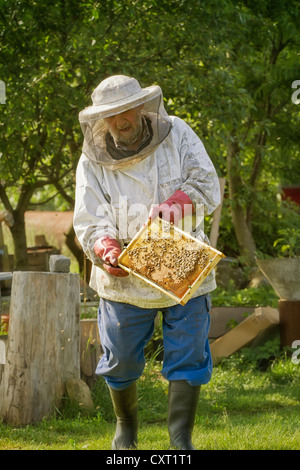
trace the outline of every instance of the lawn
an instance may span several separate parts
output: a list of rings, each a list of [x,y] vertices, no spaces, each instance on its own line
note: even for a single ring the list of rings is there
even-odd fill
[[[214,368],[213,376],[210,383],[202,387],[197,413],[193,439],[197,450],[220,450],[230,449],[239,450],[300,450],[300,364],[294,364],[291,358],[282,354],[261,371],[258,360],[249,355],[248,351],[244,350]],[[104,382],[100,378],[92,390],[96,410],[89,416],[84,415],[66,400],[62,409],[56,411],[55,415],[36,424],[18,428],[0,423],[0,449],[68,450],[109,450],[114,432],[114,416],[109,396]],[[159,371],[161,364],[151,359],[138,383],[139,397],[139,450],[167,450],[169,444],[166,424],[167,410],[167,382],[161,378]]]

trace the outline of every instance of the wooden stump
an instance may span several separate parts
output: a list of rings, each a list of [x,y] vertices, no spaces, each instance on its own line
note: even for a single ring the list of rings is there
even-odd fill
[[[14,272],[12,286],[10,312],[10,322],[6,354],[6,363],[0,366],[0,417],[6,422],[17,426],[36,422],[51,414],[55,408],[59,406],[65,390],[65,382],[70,379],[80,377],[79,328],[80,318],[80,298],[79,275],[71,273],[23,272]]]

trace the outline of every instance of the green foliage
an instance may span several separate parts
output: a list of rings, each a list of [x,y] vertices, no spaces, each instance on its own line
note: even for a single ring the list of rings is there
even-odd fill
[[[270,199],[263,197],[264,192],[258,197],[257,204],[255,204],[255,211],[256,215],[253,227],[256,238],[258,251],[271,256],[278,256],[278,249],[274,246],[274,242],[280,237],[280,232],[283,231],[288,234],[290,231],[296,235],[299,228],[300,220],[300,208],[294,203],[278,200],[275,190],[269,189],[270,193]],[[266,223],[266,213],[269,215]]]
[[[280,345],[280,340],[277,335],[273,340],[269,340],[258,346],[254,347],[248,347],[242,348],[239,352],[232,355],[228,358],[223,358],[223,364],[226,367],[232,368],[233,366],[240,370],[252,369],[261,368],[266,368],[272,365],[277,360],[285,357],[285,353],[281,350]]]
[[[6,330],[6,328],[3,324],[2,326],[2,322],[1,321],[0,328],[0,336],[2,335],[6,335],[8,334]]]
[[[300,257],[300,229],[287,228],[285,229],[278,230],[278,234],[282,236],[274,241],[273,245],[278,251],[281,256],[290,257]]]
[[[240,206],[259,251],[271,252],[276,235],[276,221],[281,210],[277,200],[278,188],[281,182],[299,181],[299,109],[291,100],[291,83],[299,77],[298,53],[299,47],[299,9],[295,1],[271,3],[267,0],[258,2],[218,0],[142,1],[118,0],[101,2],[72,0],[28,2],[24,0],[0,1],[0,79],[6,83],[6,105],[1,105],[0,136],[0,197],[6,209],[21,217],[28,207],[37,208],[42,204],[51,209],[72,209],[74,202],[75,168],[81,152],[82,136],[78,120],[78,112],[89,104],[92,90],[108,75],[121,73],[135,76],[143,87],[157,82],[162,87],[167,111],[186,120],[202,139],[220,175],[228,178],[220,230],[220,242],[225,252],[237,256],[242,253],[232,218],[233,211]],[[237,152],[229,163],[228,154],[231,144],[237,145]],[[286,228],[282,218],[280,228]]]
[[[283,385],[290,384],[291,388],[291,391],[297,399],[300,399],[299,374],[299,364],[294,364],[289,356],[283,354],[282,352],[280,360],[276,360],[272,363],[269,371],[272,380],[275,384],[279,384]]]
[[[218,287],[211,293],[212,302],[214,307],[223,306],[223,307],[230,306],[251,306],[255,307],[260,306],[270,306],[276,308],[278,305],[278,298],[273,288],[269,285],[263,285],[259,287],[253,287],[241,289],[237,290],[231,282],[228,287],[224,288]]]

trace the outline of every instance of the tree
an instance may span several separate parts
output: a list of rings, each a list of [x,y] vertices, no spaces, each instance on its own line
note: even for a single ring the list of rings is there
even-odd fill
[[[210,155],[218,154],[218,170],[227,178],[228,186],[227,193],[232,219],[232,223],[239,248],[239,254],[250,262],[254,262],[256,250],[263,232],[257,230],[257,219],[263,203],[261,190],[266,201],[268,196],[275,198],[271,190],[273,184],[279,185],[281,173],[288,174],[287,166],[291,172],[299,174],[299,109],[291,102],[292,83],[300,74],[298,54],[300,17],[297,2],[252,1],[238,1],[221,3],[222,18],[215,16],[207,20],[216,35],[207,52],[200,45],[187,60],[191,78],[187,84],[187,92],[180,100],[176,99],[174,107],[185,113],[194,128],[204,136]]]
[[[61,2],[44,2],[31,5],[24,1],[13,1],[8,5],[2,1],[0,11],[2,48],[0,53],[1,75],[5,80],[7,92],[7,101],[3,109],[0,127],[1,137],[0,184],[0,197],[5,208],[13,214],[14,224],[10,229],[13,237],[15,252],[15,269],[27,269],[27,251],[24,219],[24,215],[36,190],[48,184],[58,189],[72,206],[72,191],[76,158],[77,143],[74,134],[73,123],[81,93],[70,93],[76,86],[76,69],[66,70],[66,60],[65,49],[69,44],[70,38],[82,20],[78,1]]]
[[[229,195],[232,201],[232,220],[236,235],[242,254],[254,261],[256,245],[252,229],[255,206],[257,199],[256,194],[266,185],[261,178],[267,176],[274,165],[274,147],[278,147],[278,140],[290,133],[292,129],[296,130],[295,122],[286,123],[286,128],[281,127],[287,113],[296,119],[297,110],[291,101],[291,84],[295,77],[299,40],[296,33],[300,18],[298,9],[293,2],[251,2],[245,2],[246,7],[241,7],[237,12],[245,23],[245,34],[242,43],[234,43],[231,51],[234,70],[237,72],[235,83],[241,85],[248,101],[243,109],[234,114],[235,120],[231,132],[227,155],[227,173],[229,185]],[[277,156],[277,167],[284,157],[281,151]],[[299,136],[299,114],[297,115],[298,127],[297,133]]]
[[[26,269],[27,257],[24,215],[39,188],[56,189],[64,197],[72,209],[74,202],[74,173],[82,142],[82,137],[77,118],[79,110],[87,105],[92,89],[97,86],[100,80],[113,73],[133,74],[146,86],[163,76],[164,66],[175,61],[181,50],[190,46],[188,25],[190,10],[186,13],[187,1],[126,1],[82,2],[78,0],[29,2],[22,0],[13,0],[8,3],[2,0],[0,6],[1,43],[0,60],[1,65],[0,74],[6,83],[7,97],[0,125],[1,138],[0,149],[2,156],[0,163],[0,196],[5,209],[13,214],[14,224],[11,228],[15,251],[15,269]]]
[[[43,191],[42,203],[59,192],[72,210],[74,202],[75,169],[81,150],[82,136],[77,116],[79,111],[90,103],[90,94],[102,79],[112,74],[122,73],[135,76],[144,87],[154,83],[162,85],[167,110],[185,119],[203,140],[220,176],[226,176],[228,184],[225,212],[230,205],[234,230],[238,245],[238,253],[253,261],[261,233],[257,230],[262,204],[261,191],[277,183],[282,169],[287,176],[294,173],[299,155],[299,110],[291,100],[291,83],[300,77],[297,52],[299,48],[299,15],[297,1],[246,0],[235,2],[228,0],[108,0],[99,2],[74,0],[45,0],[30,2],[23,0],[0,1],[0,79],[6,83],[6,105],[1,105],[0,135],[0,197],[5,208],[13,214],[15,222],[12,231],[15,247],[16,269],[26,269],[26,246],[24,213]],[[287,149],[294,155],[284,166],[282,158]]]

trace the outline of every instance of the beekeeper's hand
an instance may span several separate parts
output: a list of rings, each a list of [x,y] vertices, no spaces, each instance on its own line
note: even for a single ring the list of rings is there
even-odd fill
[[[117,277],[125,277],[129,275],[126,271],[119,267],[118,266],[118,257],[122,251],[119,244],[117,240],[114,239],[107,235],[104,235],[95,242],[93,249],[96,255],[103,260],[103,268],[110,274]]]
[[[185,216],[193,213],[194,209],[193,204],[189,196],[182,191],[177,190],[171,197],[161,204],[153,207],[149,214],[149,218],[152,220],[158,216],[163,219],[177,226],[179,221]]]

